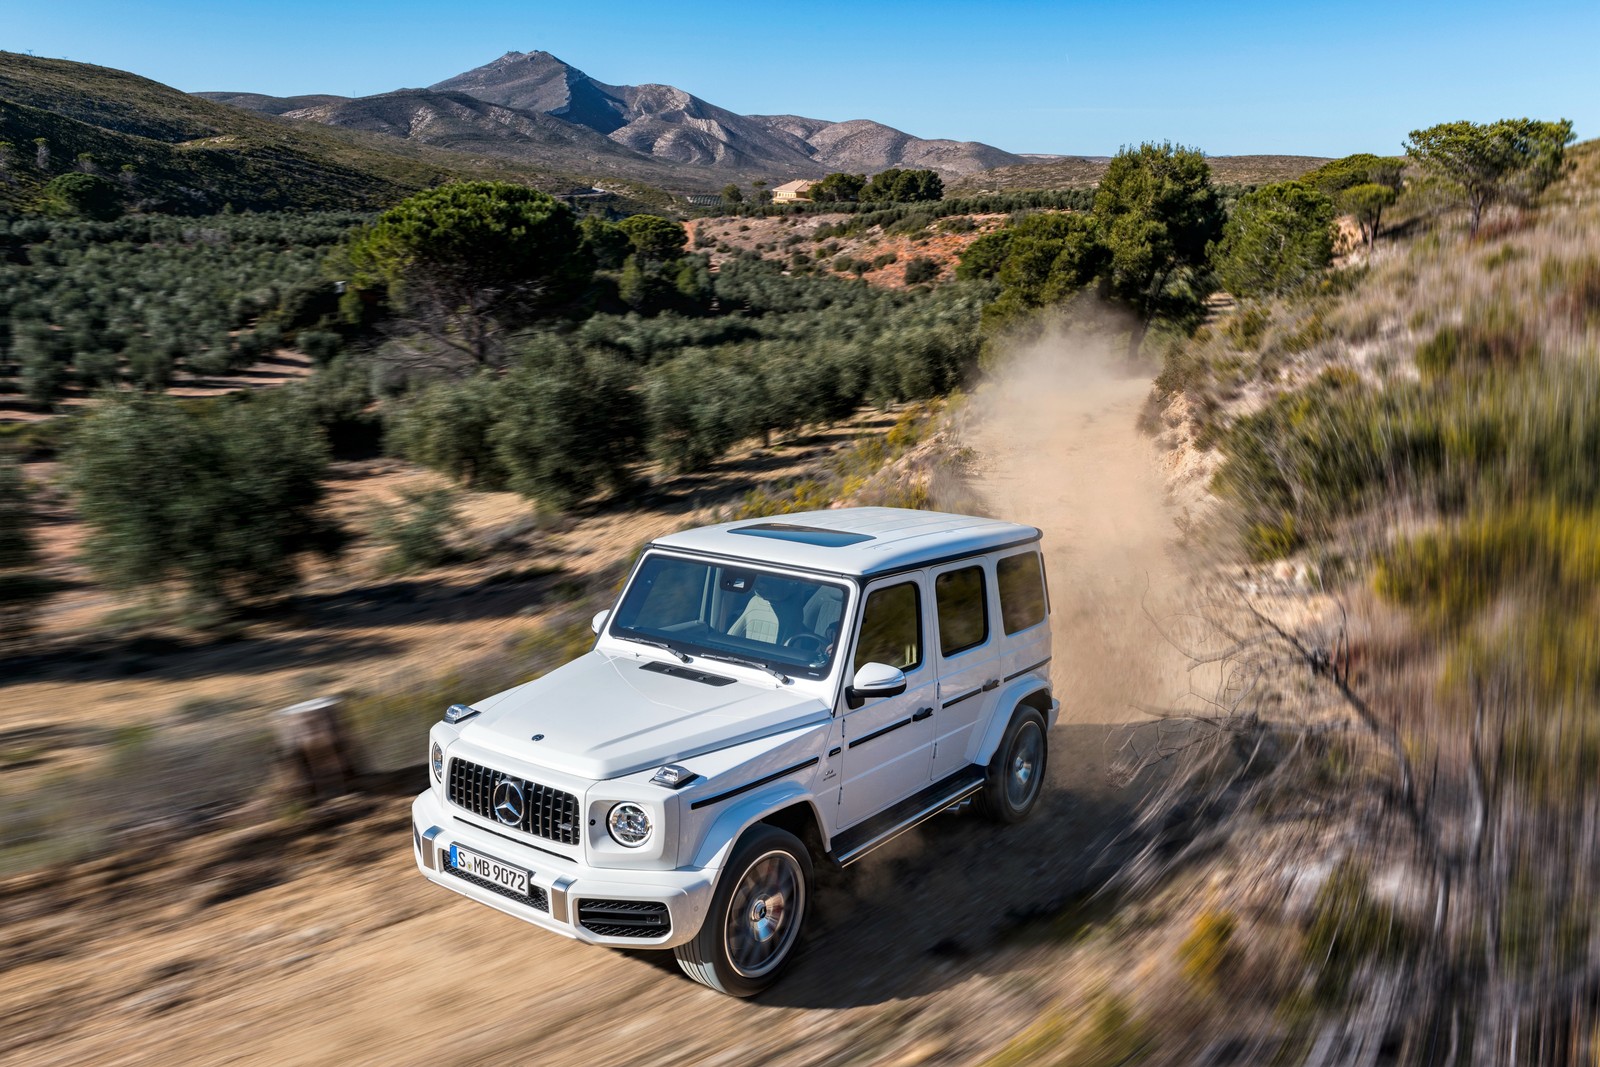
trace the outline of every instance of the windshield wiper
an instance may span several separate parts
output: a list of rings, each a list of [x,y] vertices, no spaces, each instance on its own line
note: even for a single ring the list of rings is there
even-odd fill
[[[678,649],[665,642],[655,639],[614,633],[613,636],[623,640],[642,644],[664,650],[685,664],[691,662],[690,657]]]
[[[784,684],[790,684],[792,679],[780,671],[768,664],[755,659],[711,653],[700,653],[697,658],[745,666],[764,671]]]

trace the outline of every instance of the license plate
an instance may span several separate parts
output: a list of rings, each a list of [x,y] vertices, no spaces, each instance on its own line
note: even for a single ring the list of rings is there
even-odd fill
[[[459,870],[491,882],[519,895],[527,897],[531,872],[511,866],[503,862],[474,852],[454,844],[450,846],[449,859],[450,865]]]

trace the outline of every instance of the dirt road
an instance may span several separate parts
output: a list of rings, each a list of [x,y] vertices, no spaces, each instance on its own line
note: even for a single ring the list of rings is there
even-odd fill
[[[1185,574],[1173,550],[1174,514],[1166,500],[1152,443],[1135,426],[1150,389],[1150,381],[1118,369],[1116,353],[1100,342],[1069,336],[1053,336],[1017,354],[1003,379],[976,398],[964,437],[978,454],[979,487],[996,515],[1044,530],[1055,645],[1054,679],[1066,722],[1110,724],[1147,718],[1140,708],[1182,706],[1189,698],[1189,662],[1160,637],[1152,617],[1166,627],[1187,593]]]
[[[1165,553],[1171,526],[1155,475],[1150,444],[1133,427],[1147,383],[1082,372],[1060,348],[1024,361],[1004,384],[979,397],[970,439],[980,453],[982,487],[999,513],[1046,528],[1057,639],[1055,673],[1069,715],[1052,738],[1052,789],[1032,821],[1000,833],[971,815],[942,816],[821,886],[809,943],[785,982],[755,1003],[724,998],[687,981],[667,956],[598,951],[539,932],[431,886],[413,872],[407,829],[409,794],[423,786],[421,773],[309,824],[153,846],[142,852],[0,888],[0,1061],[39,1064],[358,1064],[519,1063],[603,1065],[665,1060],[701,1064],[963,1063],[980,1061],[1024,1030],[1060,996],[1062,913],[1105,874],[1108,844],[1126,824],[1135,796],[1109,787],[1104,774],[1109,726],[1168,696],[1175,666],[1156,646],[1139,606],[1147,584],[1160,590],[1174,575]]]

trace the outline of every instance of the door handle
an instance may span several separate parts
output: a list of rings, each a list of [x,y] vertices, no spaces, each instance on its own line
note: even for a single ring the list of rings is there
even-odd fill
[[[981,686],[981,691],[986,692],[996,689],[1000,684],[999,679],[990,679]]]
[[[933,714],[934,710],[932,707],[925,707],[917,710],[912,717],[912,722],[919,722],[927,719]]]

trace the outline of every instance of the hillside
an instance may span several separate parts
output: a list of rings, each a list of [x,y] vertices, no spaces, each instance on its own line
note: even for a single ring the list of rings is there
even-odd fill
[[[1371,1054],[1321,1062],[1575,1063],[1594,1059],[1598,1011],[1589,996],[1598,950],[1587,925],[1600,849],[1586,822],[1598,802],[1593,770],[1600,678],[1595,566],[1600,559],[1600,344],[1600,142],[1569,148],[1567,174],[1540,197],[1495,205],[1472,235],[1464,203],[1412,197],[1368,252],[1319,283],[1245,301],[1167,352],[1148,423],[1168,452],[1169,486],[1199,535],[1253,560],[1235,582],[1238,615],[1211,608],[1230,650],[1213,657],[1268,697],[1227,695],[1217,730],[1235,753],[1263,737],[1288,756],[1250,782],[1243,774],[1227,783],[1242,799],[1204,833],[1206,908],[1227,920],[1231,974],[1248,974],[1195,1037],[1251,1032],[1262,1052],[1249,1062],[1296,1062],[1271,1047],[1369,1048]],[[1516,1047],[1517,1031],[1565,1036],[1536,1053]],[[1299,964],[1271,971],[1275,947],[1299,943]],[[1261,893],[1265,872],[1291,872],[1291,892]],[[1370,997],[1385,982],[1405,998]]]
[[[0,193],[0,205],[19,206],[31,202],[40,186],[54,176],[86,165],[124,181],[137,205],[147,210],[208,214],[230,204],[241,210],[377,209],[418,190],[455,178],[488,177],[527,182],[555,189],[590,186],[593,180],[557,168],[472,155],[358,130],[259,114],[203,99],[127,72],[85,64],[0,52],[0,139],[15,146]],[[634,196],[659,196],[641,188],[630,188]]]
[[[457,92],[410,89],[360,98],[321,97],[261,98],[260,103],[285,118],[366,132],[461,153],[499,157],[518,164],[558,168],[573,173],[646,182],[681,190],[710,191],[718,184],[715,176],[702,175],[637,153],[594,131],[538,112],[509,108]]]
[[[594,167],[687,188],[719,184],[731,178],[817,177],[834,170],[875,172],[893,166],[930,167],[950,178],[997,166],[1021,163],[1024,158],[981,143],[923,139],[870,120],[835,122],[790,115],[740,115],[670,85],[613,85],[602,83],[547,52],[508,53],[497,60],[420,90],[409,89],[357,99],[322,96],[277,98],[238,92],[204,93],[211,100],[272,114],[310,119],[448,147],[481,151],[569,168]],[[496,107],[489,109],[467,103],[467,99]],[[410,109],[403,122],[395,114]]]
[[[1066,157],[1050,161],[1003,166],[968,176],[946,186],[948,195],[973,195],[1024,190],[1050,190],[1088,188],[1098,183],[1109,162],[1107,157]],[[1324,157],[1264,155],[1210,156],[1213,181],[1219,184],[1251,185],[1294,179],[1330,160]]]

